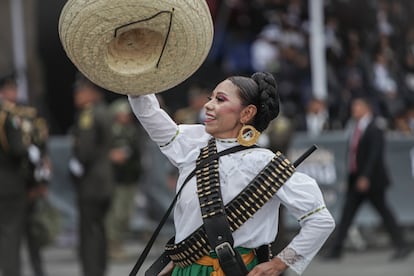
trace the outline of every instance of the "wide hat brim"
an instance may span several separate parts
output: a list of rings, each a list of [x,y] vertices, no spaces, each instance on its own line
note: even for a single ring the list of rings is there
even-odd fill
[[[213,25],[211,16],[206,0],[101,0],[89,1],[69,0],[62,10],[59,21],[59,36],[66,54],[80,72],[93,82],[106,89],[121,94],[142,95],[164,91],[177,85],[192,75],[202,64],[206,58],[211,47],[213,36]]]

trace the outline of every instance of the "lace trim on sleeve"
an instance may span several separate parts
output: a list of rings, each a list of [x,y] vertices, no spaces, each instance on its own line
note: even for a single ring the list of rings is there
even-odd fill
[[[298,222],[299,220],[299,222],[312,215],[321,211],[326,208],[326,206],[322,206],[306,214],[299,218]]]
[[[308,262],[306,260],[302,255],[297,254],[297,253],[293,248],[287,247],[278,254],[277,257],[279,258],[293,270],[298,274],[302,274],[306,267]]]

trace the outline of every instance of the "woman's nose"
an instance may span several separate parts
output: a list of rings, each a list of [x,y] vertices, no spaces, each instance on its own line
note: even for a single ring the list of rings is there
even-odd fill
[[[204,108],[207,110],[211,110],[212,108],[212,99],[208,100],[204,105]]]

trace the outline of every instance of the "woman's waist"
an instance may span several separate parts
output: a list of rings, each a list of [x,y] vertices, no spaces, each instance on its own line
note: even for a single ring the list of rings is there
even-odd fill
[[[244,224],[237,230],[232,233],[233,238],[234,242],[234,247],[247,248],[256,248],[262,245],[267,244],[273,242],[277,234],[277,226],[272,226],[276,224],[271,224],[266,222],[258,223],[252,221],[248,221]],[[175,225],[175,230],[176,234],[175,239],[175,244],[178,244],[186,240],[193,235],[198,232],[197,230],[201,228],[201,223],[195,225],[188,222],[179,225]]]

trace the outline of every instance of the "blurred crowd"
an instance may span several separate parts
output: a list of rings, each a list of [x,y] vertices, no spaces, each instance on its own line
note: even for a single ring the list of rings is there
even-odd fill
[[[371,98],[375,103],[375,113],[382,117],[388,129],[396,130],[412,135],[414,130],[414,23],[409,11],[413,10],[413,2],[404,0],[346,1],[332,0],[324,2],[324,12],[327,83],[327,99],[315,99],[312,92],[310,62],[309,13],[308,1],[298,0],[228,0],[224,1],[208,0],[215,21],[216,35],[208,62],[219,66],[225,75],[242,74],[249,74],[255,71],[271,71],[277,78],[285,115],[294,121],[296,130],[308,130],[308,125],[317,122],[325,129],[343,129],[350,116],[350,103],[353,98],[363,95]]]

